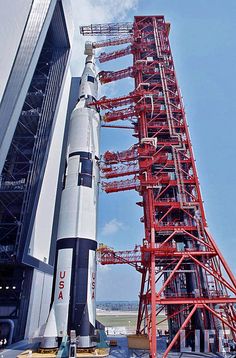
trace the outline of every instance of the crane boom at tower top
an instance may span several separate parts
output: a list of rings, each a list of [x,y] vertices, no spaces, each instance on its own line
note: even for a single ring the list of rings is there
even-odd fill
[[[133,23],[131,22],[125,22],[123,23],[116,23],[98,24],[94,24],[87,26],[81,26],[80,29],[80,33],[85,36],[117,36],[121,34],[131,34],[133,31]]]

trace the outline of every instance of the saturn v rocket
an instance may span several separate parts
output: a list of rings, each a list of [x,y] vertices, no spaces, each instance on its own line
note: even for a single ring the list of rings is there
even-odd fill
[[[100,116],[93,102],[97,100],[98,90],[98,84],[92,48],[87,43],[85,49],[86,58],[85,67],[81,79],[78,102],[71,115],[69,129],[67,152],[67,163],[62,194],[58,230],[53,288],[52,304],[47,322],[41,347],[46,348],[57,347],[59,341],[73,330],[78,338],[78,347],[93,347],[92,337],[94,334],[96,311],[95,299],[96,279],[96,250],[97,246],[96,233],[97,204],[99,173],[98,163],[99,155],[99,144]]]

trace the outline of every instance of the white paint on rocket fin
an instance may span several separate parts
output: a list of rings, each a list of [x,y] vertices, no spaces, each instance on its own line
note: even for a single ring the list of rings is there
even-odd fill
[[[89,320],[91,324],[95,327],[96,313],[96,306],[95,302],[96,292],[96,255],[95,251],[89,249],[88,275],[87,298],[88,312]]]
[[[54,305],[53,305],[50,311],[50,313],[47,321],[46,326],[44,333],[44,337],[57,337],[57,330],[56,319],[55,314]]]

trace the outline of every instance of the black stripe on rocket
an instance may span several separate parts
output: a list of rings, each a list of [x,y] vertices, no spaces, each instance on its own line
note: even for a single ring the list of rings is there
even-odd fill
[[[69,248],[73,249],[70,294],[70,300],[68,316],[68,327],[72,330],[76,330],[76,335],[83,336],[90,336],[94,334],[94,326],[89,322],[88,309],[88,300],[92,300],[93,297],[87,297],[88,289],[88,276],[89,254],[89,250],[96,251],[97,247],[97,242],[93,240],[80,238],[65,238],[57,241],[56,258],[58,257],[58,251]],[[95,283],[96,277],[94,277],[94,282],[91,283],[94,285],[94,295],[95,297]],[[55,281],[53,284],[53,292],[52,297],[54,297],[55,287]],[[57,266],[57,262],[55,262],[55,270]]]
[[[79,155],[80,156],[81,170],[78,175],[78,186],[84,186],[92,188],[92,181],[93,167],[92,154],[88,152],[81,151],[77,151],[69,154],[69,158],[75,156]]]

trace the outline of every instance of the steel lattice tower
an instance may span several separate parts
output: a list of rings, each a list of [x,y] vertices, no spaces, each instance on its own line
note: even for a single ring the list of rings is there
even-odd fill
[[[105,122],[130,119],[138,142],[126,151],[118,152],[106,152],[103,157],[105,163],[101,169],[104,177],[109,180],[103,183],[103,189],[108,193],[136,189],[143,199],[137,204],[143,208],[143,215],[141,219],[145,228],[145,237],[140,247],[134,251],[116,252],[107,248],[101,249],[100,260],[102,264],[118,264],[127,263],[135,267],[142,274],[137,329],[137,334],[148,333],[150,344],[151,357],[157,357],[157,315],[165,311],[170,333],[169,344],[163,356],[165,358],[172,349],[179,349],[181,331],[185,329],[188,345],[193,345],[195,331],[198,329],[202,350],[205,330],[223,331],[222,336],[229,329],[233,338],[236,337],[236,317],[234,308],[236,288],[236,280],[208,230],[191,143],[180,91],[177,82],[169,40],[169,25],[162,16],[137,16],[132,23],[83,26],[80,31],[85,35],[103,35],[116,37],[95,43],[94,47],[112,46],[129,43],[127,48],[110,53],[102,53],[99,58],[101,63],[129,54],[133,54],[133,66],[116,72],[104,71],[100,72],[100,80],[102,84],[132,76],[136,82],[134,91],[122,97],[113,99],[103,98],[96,104],[103,110],[108,110],[103,117]],[[218,350],[220,339],[216,338],[209,348],[213,352]],[[110,180],[119,177],[125,177],[117,181]],[[112,126],[122,128],[121,124]]]

